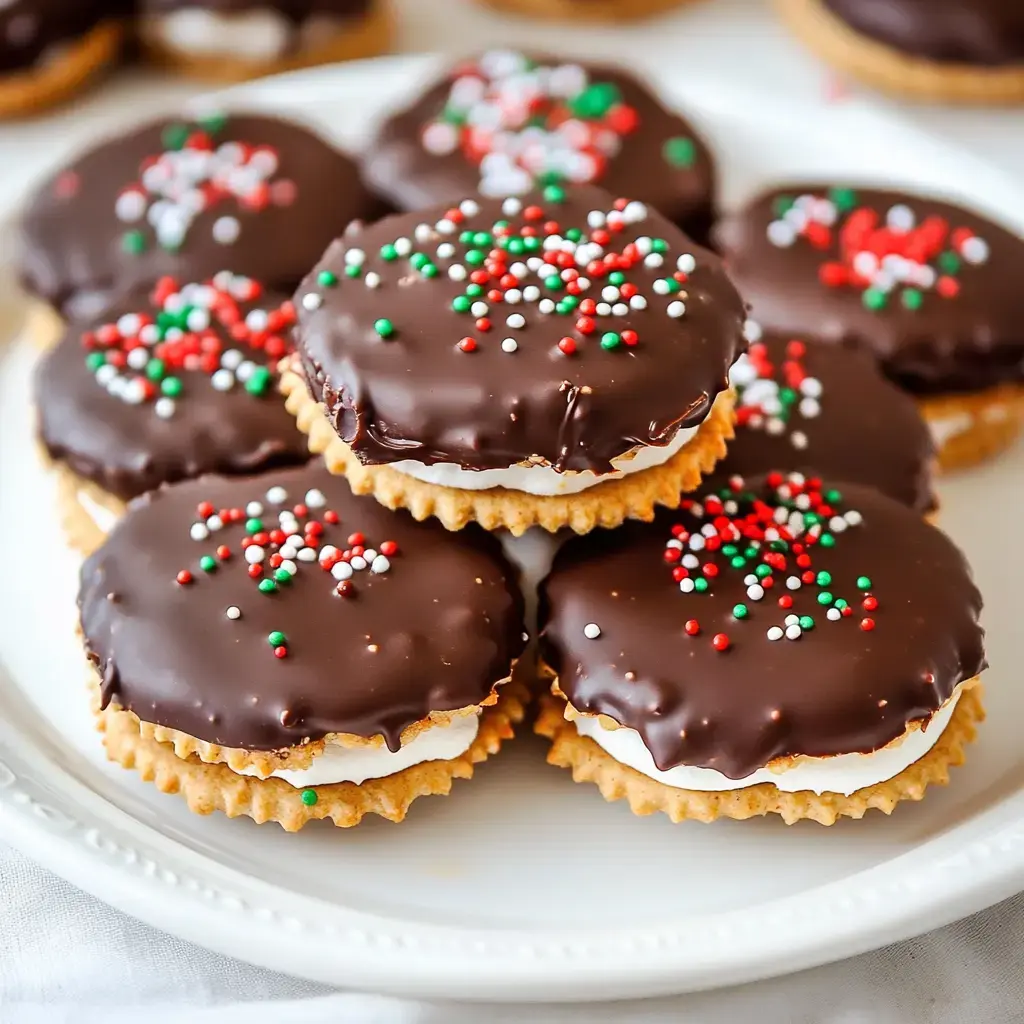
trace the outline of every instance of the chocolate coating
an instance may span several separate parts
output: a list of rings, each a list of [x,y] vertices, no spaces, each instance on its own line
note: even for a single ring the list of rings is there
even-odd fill
[[[705,240],[713,217],[716,181],[713,157],[693,126],[678,114],[666,108],[646,84],[619,67],[581,62],[578,66],[562,58],[527,53],[524,58],[549,67],[583,67],[591,85],[610,86],[620,93],[621,103],[636,110],[639,120],[636,128],[621,135],[602,172],[592,182],[614,194],[646,201],[698,240]],[[483,53],[475,60],[457,66],[406,107],[393,114],[382,125],[363,161],[364,180],[399,209],[410,210],[460,199],[477,191],[481,182],[481,168],[461,148],[445,154],[432,154],[423,146],[423,130],[444,112],[453,81],[493,55]],[[693,145],[686,161],[675,165],[666,158],[666,144],[682,138]],[[546,122],[551,129],[559,122],[556,117]],[[602,117],[595,121],[605,127],[608,118]],[[510,189],[501,189],[501,195],[512,194]]]
[[[127,3],[112,3],[107,0],[8,0],[0,6],[0,74],[15,72],[29,68],[60,46],[76,41],[105,19],[123,16],[127,11]]]
[[[989,258],[979,266],[962,263],[955,276],[960,293],[954,298],[942,298],[934,289],[924,290],[920,309],[905,308],[897,287],[882,310],[866,308],[861,287],[829,287],[818,278],[823,264],[839,258],[841,230],[833,230],[831,243],[819,249],[802,237],[786,248],[771,244],[767,233],[780,199],[806,195],[823,196],[834,187],[826,184],[786,184],[758,196],[741,211],[718,224],[715,234],[730,272],[751,309],[751,316],[766,329],[796,336],[863,345],[877,357],[889,377],[912,393],[927,394],[972,391],[1024,379],[1024,291],[1019,286],[1017,270],[1024,258],[1024,242],[1014,234],[979,215],[955,205],[894,190],[853,187],[857,205],[877,211],[882,227],[892,206],[908,205],[920,225],[929,217],[944,218],[952,229],[965,228],[986,242]]]
[[[446,207],[394,216],[332,246],[298,291],[296,342],[315,396],[324,401],[334,427],[364,463],[384,463],[413,458],[427,464],[451,461],[469,469],[503,468],[541,458],[559,470],[608,472],[612,460],[639,445],[666,445],[680,427],[697,426],[707,416],[715,396],[727,386],[727,370],[743,348],[744,306],[716,256],[694,245],[654,210],[614,234],[610,247],[616,251],[640,237],[657,238],[668,243],[661,268],[636,264],[624,273],[647,301],[646,308],[596,317],[592,334],[580,332],[577,313],[541,312],[539,301],[489,302],[490,331],[479,330],[474,312],[456,312],[452,302],[465,293],[468,284],[449,277],[449,267],[463,262],[465,247],[458,234],[423,233],[444,220]],[[501,200],[480,200],[478,212],[465,218],[458,231],[488,232],[504,218],[514,235],[554,217],[565,231],[577,226],[587,233],[588,211],[612,211],[612,197],[594,186],[572,188],[561,202],[547,202],[540,193],[523,197],[523,212],[505,217]],[[405,258],[385,260],[381,248],[399,238],[416,239],[418,225],[424,240],[413,247],[435,259],[436,275],[426,278]],[[691,253],[697,264],[678,294],[657,294],[653,282],[673,273],[680,255]],[[366,256],[360,272],[380,276],[378,288],[344,276],[351,250]],[[603,332],[632,331],[640,337],[634,348],[623,342],[609,352],[602,348]],[[608,278],[595,276],[583,295],[600,297]],[[518,291],[544,282],[534,271],[524,272]],[[686,297],[686,314],[674,319],[667,311],[672,302]],[[576,355],[565,356],[556,345],[565,336],[577,346]],[[450,239],[458,251],[451,259],[433,255]],[[478,348],[468,354],[457,346],[465,336],[473,336]],[[533,203],[544,210],[540,220],[525,222],[525,215]],[[394,331],[383,339],[374,326],[386,317]],[[515,352],[502,351],[502,340],[510,336],[519,344]],[[509,327],[507,317],[523,315],[526,326]],[[325,271],[339,280],[328,288],[319,283]],[[561,300],[566,292],[545,287],[543,294]],[[499,279],[482,286],[485,299]]]
[[[961,63],[997,67],[1024,62],[1024,8],[1014,0],[822,0],[825,7],[857,31],[879,42],[911,55],[942,63]]]
[[[767,379],[787,387],[787,363],[799,368],[796,372],[820,383],[819,411],[805,416],[801,398],[796,398],[783,431],[775,434],[765,423],[773,417],[762,415],[755,392],[740,387],[737,404],[739,420],[725,459],[716,467],[714,479],[723,482],[735,475],[750,478],[778,469],[873,486],[889,496],[923,513],[936,507],[930,470],[936,453],[932,437],[913,400],[881,376],[873,359],[866,353],[819,343],[807,343],[802,356],[791,359],[790,338],[769,334],[751,347],[750,367],[764,367],[760,354],[763,350],[773,371]],[[741,363],[737,365],[732,378],[739,385]]]
[[[353,496],[346,482],[316,463],[240,481],[208,476],[140,498],[83,569],[79,602],[86,649],[103,678],[103,699],[133,710],[142,720],[174,728],[209,742],[245,749],[280,749],[338,732],[368,737],[381,734],[395,751],[403,729],[434,711],[454,710],[482,702],[523,648],[523,607],[514,572],[502,555],[498,541],[475,527],[453,535],[434,523],[416,523],[407,513],[386,511],[371,498]],[[245,527],[231,524],[202,542],[191,540],[189,531],[200,501],[227,508],[263,501],[265,521],[276,521],[278,509],[300,503],[311,487],[323,492],[327,507],[310,512],[320,520],[329,508],[340,515],[340,525],[326,525],[322,540],[343,547],[350,531],[363,532],[369,543],[398,542],[387,573],[357,572],[352,597],[337,596],[335,579],[316,562],[301,562],[292,582],[271,595],[260,593],[238,551]],[[232,547],[233,557],[208,576],[198,567],[199,558],[220,543]],[[289,656],[277,660],[267,639],[273,630],[285,633]],[[264,496],[275,485],[285,487],[289,499],[281,506]],[[185,586],[176,582],[177,573],[188,566],[197,578]],[[234,621],[224,614],[233,605],[242,613]]]
[[[673,523],[699,529],[706,521],[683,509],[659,515],[652,524],[630,523],[615,531],[598,531],[563,546],[541,591],[542,653],[573,706],[583,712],[604,714],[639,733],[662,771],[681,764],[711,768],[733,779],[742,779],[776,758],[795,755],[823,756],[876,750],[901,735],[910,721],[927,718],[949,698],[957,684],[978,674],[985,666],[982,630],[977,622],[982,602],[964,558],[949,539],[910,509],[866,487],[843,483],[841,510],[859,509],[864,521],[838,534],[833,548],[813,547],[813,570],[831,573],[828,590],[850,601],[852,616],[828,621],[813,583],[793,592],[785,587],[793,556],[760,602],[749,599],[744,578],[751,568],[734,569],[721,551],[712,557],[721,570],[704,593],[682,593],[664,558]],[[797,640],[768,640],[766,631],[789,614],[775,604],[779,593],[793,596],[792,614],[811,615],[817,624]],[[858,627],[864,612],[857,578],[866,575],[879,603],[871,632]],[[726,633],[732,645],[721,653],[712,645],[713,635]],[[602,632],[596,640],[583,636],[587,623],[596,623]],[[700,634],[688,636],[683,624],[698,619]],[[749,616],[737,620],[733,607],[743,602]],[[757,485],[758,495],[768,498],[769,490]],[[744,500],[740,515],[753,507]]]
[[[305,462],[309,457],[307,444],[273,385],[263,396],[253,396],[239,382],[227,391],[215,390],[209,374],[199,370],[175,372],[184,387],[174,415],[166,419],[157,415],[152,400],[135,405],[110,394],[87,366],[81,326],[71,326],[58,345],[47,352],[37,367],[34,383],[40,438],[52,458],[65,461],[74,472],[125,500],[161,485],[211,472],[240,474]],[[127,300],[99,322],[108,323],[123,313],[154,312],[146,295]],[[227,348],[236,344],[247,359],[261,366],[267,365],[267,354],[231,340],[226,331],[216,324],[213,330]],[[276,306],[283,297],[266,295],[257,303],[243,303],[243,311]]]
[[[159,244],[151,221],[152,202],[141,220],[121,220],[115,211],[119,196],[132,185],[138,187],[144,163],[168,151],[176,129],[200,130],[203,125],[179,120],[158,120],[96,146],[43,184],[30,201],[21,223],[21,277],[26,289],[73,317],[88,317],[140,287],[148,287],[164,274],[187,280],[203,280],[224,269],[254,277],[270,288],[291,291],[327,246],[353,219],[376,215],[380,207],[364,190],[353,162],[309,129],[272,116],[239,113],[228,116],[222,126],[208,121],[214,147],[230,142],[271,148],[277,155],[277,168],[264,183],[270,186],[265,202],[247,203],[227,194],[197,214],[187,228],[180,246]],[[225,217],[239,222],[236,241],[216,242],[215,225]],[[126,251],[126,236],[137,231],[142,236],[143,252]]]

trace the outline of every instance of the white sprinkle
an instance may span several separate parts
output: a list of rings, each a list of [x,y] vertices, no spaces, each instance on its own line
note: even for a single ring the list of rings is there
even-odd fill
[[[696,268],[696,262],[695,257],[691,254],[687,253],[679,256],[676,266],[679,271],[686,274],[692,273]]]
[[[209,536],[209,531],[204,523],[196,522],[190,527],[190,536],[193,541],[201,541],[206,540]]]
[[[127,190],[119,195],[115,204],[115,213],[118,219],[124,222],[136,222],[142,219],[146,212],[148,202],[145,194],[137,190]]]
[[[212,236],[215,242],[222,245],[230,245],[237,241],[241,230],[240,222],[235,217],[225,216],[217,219],[214,223],[212,229]]]
[[[131,350],[127,356],[127,364],[131,369],[138,370],[144,369],[148,363],[150,358],[149,352],[144,347],[139,347]]]
[[[762,336],[762,329],[759,323],[751,319],[747,319],[744,324],[743,333],[745,340],[752,344],[758,342]]]
[[[95,372],[95,379],[100,385],[105,387],[110,384],[113,379],[117,376],[117,368],[107,362],[98,368]]]
[[[793,624],[786,627],[785,634],[786,638],[790,640],[798,640],[802,635],[802,628],[797,624]]]
[[[692,551],[697,551],[705,549],[705,538],[700,534],[693,534],[689,540],[689,546]]]
[[[680,301],[672,301],[667,308],[667,314],[673,318],[679,318],[683,317],[686,311],[686,307],[684,303]]]
[[[465,199],[460,204],[459,208],[461,213],[466,217],[475,217],[480,211],[479,205],[473,199]]]
[[[221,392],[229,391],[234,385],[236,377],[229,369],[221,368],[216,371],[211,377],[211,384],[214,389]]]
[[[801,588],[802,584],[798,576],[788,576],[786,583],[787,588],[791,590],[796,590]]]
[[[266,310],[260,309],[254,309],[249,312],[245,319],[245,324],[251,331],[260,332],[265,330],[269,321],[269,316]],[[194,329],[189,323],[190,329]]]
[[[606,221],[605,215],[600,210],[591,210],[587,216],[587,222],[589,227],[594,228],[600,228],[604,226]]]
[[[670,294],[671,289],[668,280],[659,278],[653,282],[653,289],[656,294],[663,295]]]
[[[241,616],[241,610],[236,606],[229,606],[226,611],[226,618],[233,620],[238,620]]]
[[[302,299],[302,304],[305,309],[310,311],[314,311],[318,309],[322,306],[323,300],[319,293],[311,292],[304,295]]]
[[[522,298],[522,292],[518,289],[508,289],[504,294],[504,301],[509,304],[514,305],[519,303]]]
[[[436,253],[437,256],[442,259],[450,259],[456,254],[456,248],[451,242],[443,242],[437,246]]]
[[[832,532],[836,533],[840,533],[846,530],[848,525],[846,520],[842,516],[836,515],[831,518],[829,522],[829,527]]]
[[[317,553],[315,549],[308,547],[304,547],[298,551],[296,557],[300,560],[306,562],[312,562],[317,560]]]
[[[305,495],[304,503],[310,508],[318,508],[323,507],[326,503],[326,499],[322,491],[314,488],[307,491]]]
[[[750,600],[757,601],[761,600],[765,594],[762,586],[758,584],[751,584],[747,590],[747,595]]]
[[[263,514],[264,506],[258,501],[253,500],[247,503],[245,510],[247,517],[257,517]]]
[[[644,265],[649,268],[660,268],[664,263],[664,258],[660,253],[652,252],[644,258]]]
[[[842,618],[842,613],[838,608],[832,607],[826,611],[826,618],[832,621],[836,621]]]
[[[338,561],[333,566],[331,570],[332,576],[337,580],[341,581],[349,579],[353,574],[353,568],[349,563],[342,561]]]
[[[522,292],[524,301],[529,302],[536,302],[540,297],[540,290],[538,286],[534,285],[530,285],[523,288]]]
[[[637,310],[644,310],[647,306],[647,301],[645,297],[641,295],[635,295],[630,298],[629,304],[632,309]]]
[[[461,264],[454,264],[448,268],[448,275],[451,280],[458,282],[465,280],[468,276],[468,272],[465,266]]]
[[[266,500],[272,504],[282,504],[287,500],[288,496],[286,490],[280,486],[276,486],[269,489],[266,493]]]
[[[772,626],[767,631],[767,639],[771,641],[776,641],[782,639],[784,635],[783,629],[777,626]]]
[[[399,257],[409,256],[412,251],[412,245],[411,240],[405,237],[402,237],[394,241],[393,245],[396,252]]]
[[[207,518],[205,525],[210,532],[217,532],[223,528],[223,522],[220,516],[215,514]]]
[[[364,250],[357,248],[348,250],[345,254],[344,259],[345,264],[351,266],[362,266],[365,261],[366,255]]]
[[[506,338],[501,343],[502,350],[507,353],[514,353],[518,348],[518,342],[513,338]]]
[[[506,319],[506,325],[512,329],[520,329],[526,325],[526,319],[522,314],[516,313],[512,313]]]
[[[364,277],[364,283],[367,288],[374,289],[379,288],[381,281],[380,276],[374,272],[368,272]]]
[[[244,359],[244,355],[239,349],[229,349],[222,354],[220,362],[221,366],[231,371],[235,371]]]
[[[349,563],[354,571],[363,571],[367,566],[365,559],[360,556],[353,556]]]
[[[333,545],[325,545],[320,551],[318,556],[320,560],[326,560],[338,555],[338,549]],[[314,550],[311,548],[307,548],[306,550]]]
[[[759,579],[756,575],[751,573],[746,575],[743,582],[747,586],[751,586],[759,583]]]
[[[549,314],[555,311],[555,302],[549,298],[543,298],[538,303],[538,309],[543,314]]]
[[[856,526],[862,523],[863,519],[862,515],[856,510],[850,510],[845,513],[844,517],[848,525],[852,526]]]
[[[246,561],[250,564],[256,564],[262,561],[266,555],[263,547],[255,544],[251,544],[245,549],[244,556]]]
[[[681,558],[681,563],[685,568],[692,569],[699,567],[700,562],[697,556],[693,554],[686,554]]]
[[[808,444],[808,439],[806,434],[801,431],[794,431],[790,437],[791,443],[793,447],[799,450],[803,450],[807,448]]]
[[[985,263],[988,259],[989,255],[989,247],[985,240],[977,236],[972,236],[965,240],[960,249],[960,254],[966,262],[973,265],[977,265]]]
[[[586,623],[583,630],[584,636],[590,639],[597,639],[601,634],[601,628],[595,623]]]
[[[612,285],[609,285],[602,288],[601,297],[608,303],[614,302],[621,296],[618,288]]]
[[[794,226],[786,221],[775,220],[769,224],[766,232],[769,243],[775,247],[788,248],[794,244],[798,236],[798,231]]]
[[[235,375],[240,382],[245,383],[257,369],[257,364],[249,360],[243,360],[238,366],[235,371]]]
[[[911,208],[904,204],[898,204],[893,206],[887,211],[886,220],[888,228],[896,233],[903,234],[908,232],[914,227],[916,220],[915,216]]]
[[[684,577],[680,582],[679,586],[681,591],[685,593],[691,593],[694,589],[694,580],[688,577]]]
[[[631,201],[626,206],[622,212],[621,216],[626,223],[641,223],[647,216],[647,207],[642,202],[636,201]]]
[[[365,548],[362,556],[361,556],[368,565],[372,565],[373,560],[377,557],[378,552],[374,549],[370,548]]]
[[[507,217],[511,217],[516,215],[522,211],[522,204],[520,200],[512,197],[505,199],[502,205],[502,213]]]
[[[168,419],[174,415],[175,409],[175,404],[174,400],[168,397],[161,397],[154,405],[154,412],[159,418]]]
[[[372,560],[370,567],[370,572],[377,574],[382,574],[387,572],[390,568],[390,562],[386,556],[379,554]]]

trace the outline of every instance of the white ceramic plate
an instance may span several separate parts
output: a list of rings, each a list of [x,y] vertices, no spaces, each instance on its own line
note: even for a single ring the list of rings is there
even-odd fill
[[[986,679],[990,719],[950,789],[930,791],[924,803],[826,829],[808,822],[788,828],[776,820],[673,825],[661,817],[640,819],[543,763],[544,744],[525,735],[445,799],[423,799],[401,826],[373,820],[347,832],[312,825],[297,836],[244,820],[193,817],[181,803],[105,762],[86,709],[83,664],[73,633],[77,565],[59,540],[50,484],[35,458],[27,393],[33,350],[22,341],[0,363],[0,531],[4,537],[0,602],[0,836],[84,889],[163,929],[240,958],[313,979],[381,991],[487,999],[596,999],[657,994],[726,984],[796,970],[921,932],[995,902],[1024,886],[1024,755],[1016,722],[1024,716],[1024,694],[1018,682],[1024,647],[1019,621],[1024,560],[1017,527],[1024,490],[1024,446],[984,469],[942,482],[943,523],[969,553],[986,597],[992,668]],[[688,81],[663,68],[658,78],[701,124],[720,156],[728,202],[775,178],[794,175],[892,179],[959,196],[1024,227],[1024,190],[986,166],[863,107],[775,106],[767,94],[738,92],[724,81]],[[313,118],[356,145],[382,105],[412,86],[427,66],[422,59],[402,59],[316,71],[246,87],[233,98]]]

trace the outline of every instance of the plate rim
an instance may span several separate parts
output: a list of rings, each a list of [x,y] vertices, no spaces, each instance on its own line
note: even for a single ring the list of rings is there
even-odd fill
[[[614,929],[568,929],[558,932],[442,926],[363,912],[275,887],[185,847],[105,800],[74,775],[73,755],[59,764],[47,752],[49,724],[42,722],[20,694],[20,688],[0,662],[0,690],[15,697],[11,709],[0,717],[0,834],[6,842],[93,896],[172,934],[232,957],[313,980],[399,994],[486,1000],[599,1000],[695,991],[787,973],[850,956],[935,928],[1004,899],[1024,886],[1024,790],[1018,790],[972,819],[965,843],[946,833],[870,869],[752,907],[694,915],[674,924]],[[398,56],[294,73],[216,93],[217,99],[251,101],[270,91],[294,92],[363,75],[367,69],[412,77],[432,66],[435,56]],[[882,120],[937,156],[954,151],[959,162],[970,160],[981,174],[1024,197],[1002,171],[880,109],[855,101],[836,108],[835,117],[859,131]],[[717,94],[725,107],[753,93],[732,83]],[[671,80],[672,69],[653,61],[648,70],[654,82]],[[791,118],[802,104],[788,99],[775,103]],[[11,211],[0,207],[0,231]],[[786,935],[786,943],[765,942],[771,936]],[[900,870],[909,858],[915,869]]]

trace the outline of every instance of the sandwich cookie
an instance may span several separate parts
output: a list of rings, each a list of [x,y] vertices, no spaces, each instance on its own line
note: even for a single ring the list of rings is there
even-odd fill
[[[248,816],[259,822],[276,821],[291,832],[320,817],[347,828],[371,813],[400,822],[416,796],[448,793],[453,779],[471,777],[474,765],[497,751],[523,713],[523,690],[508,678],[524,645],[522,597],[497,540],[474,528],[458,535],[387,512],[370,499],[354,498],[346,484],[315,465],[240,480],[211,476],[163,489],[139,499],[83,569],[80,597],[81,626],[97,698],[96,709],[108,756],[169,793],[180,792],[193,812]]]
[[[523,194],[545,185],[597,184],[611,192],[648,203],[699,241],[706,239],[714,213],[716,174],[711,154],[691,124],[665,106],[648,86],[621,68],[581,63],[512,51],[493,51],[456,66],[412,102],[385,121],[362,163],[366,183],[399,209],[410,210],[457,200],[478,192],[491,199]]]
[[[57,475],[60,506],[70,543],[86,554],[99,545],[129,499],[164,484],[210,472],[247,474],[277,466],[301,463],[309,458],[306,442],[285,409],[277,387],[276,363],[290,351],[290,334],[295,317],[290,300],[264,291],[254,280],[224,272],[205,283],[182,284],[166,277],[151,293],[127,302],[87,328],[72,325],[59,343],[44,354],[34,380],[40,439]]]
[[[923,514],[935,511],[936,501],[931,478],[936,452],[933,439],[912,398],[882,376],[874,359],[866,352],[769,333],[760,336],[753,327],[750,350],[734,364],[730,376],[736,395],[736,434],[713,477],[724,485],[733,476],[752,478],[776,469],[869,485]]]
[[[1024,292],[1018,287],[1015,270],[1024,256],[1024,244],[1018,236],[973,212],[948,203],[891,190],[804,185],[784,186],[762,194],[716,228],[716,236],[738,288],[752,307],[752,316],[766,329],[798,337],[863,346],[876,357],[887,376],[914,396],[933,433],[943,469],[975,463],[1007,446],[1019,435],[1024,418]]]
[[[318,135],[301,125],[265,115],[212,113],[198,120],[166,119],[150,123],[94,147],[42,185],[29,202],[21,223],[20,278],[28,292],[69,319],[88,319],[140,288],[150,288],[164,275],[184,281],[203,281],[226,268],[259,281],[267,288],[291,292],[331,242],[356,219],[375,216],[378,208],[360,183],[355,165]],[[50,339],[60,336],[50,325]]]
[[[139,30],[146,56],[157,63],[204,78],[222,81],[238,81],[325,63],[376,56],[389,48],[392,26],[386,3],[381,0],[176,0],[141,0]]]
[[[0,118],[26,115],[71,97],[118,59],[125,33],[124,21],[128,4],[97,0],[6,0],[0,6]]]
[[[357,493],[373,493],[384,505],[408,508],[418,520],[433,514],[452,530],[472,521],[520,534],[531,526],[585,532],[597,526],[615,526],[628,517],[650,518],[657,504],[674,506],[724,454],[734,418],[727,370],[746,345],[744,306],[716,256],[694,245],[673,225],[640,201],[617,200],[593,186],[551,186],[522,198],[471,200],[387,219],[333,245],[297,292],[297,355],[282,381],[290,409],[332,472],[345,475]]]
[[[947,102],[988,103],[1017,103],[1024,100],[1024,9],[1014,0],[776,0],[776,7],[796,34],[823,59],[874,87],[914,98]]]
[[[553,740],[548,761],[573,770],[574,780],[594,782],[608,801],[625,797],[637,815],[661,811],[675,820],[779,814],[788,823],[805,818],[832,825],[840,815],[859,818],[871,807],[890,813],[901,800],[920,800],[929,784],[946,782],[983,714],[977,677],[985,667],[980,597],[963,556],[948,538],[911,509],[867,487],[778,473],[701,497],[649,523],[573,539],[559,553],[541,592],[541,653],[556,678],[536,729]]]

